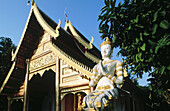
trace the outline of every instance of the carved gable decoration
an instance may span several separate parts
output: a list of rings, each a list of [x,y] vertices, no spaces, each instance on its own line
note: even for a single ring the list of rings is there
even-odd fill
[[[55,53],[51,51],[50,46],[51,43],[50,38],[50,34],[46,32],[45,32],[43,36],[40,39],[38,47],[34,52],[34,54],[31,59],[30,64],[30,73],[32,74],[31,78],[33,75],[34,74],[38,73],[42,76],[45,70],[53,69],[51,70],[55,71],[56,58],[56,54]]]

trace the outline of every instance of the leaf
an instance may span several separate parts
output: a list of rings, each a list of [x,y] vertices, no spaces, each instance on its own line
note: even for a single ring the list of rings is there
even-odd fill
[[[113,37],[112,42],[115,43],[116,37]]]
[[[160,14],[161,16],[165,16],[166,12],[165,10],[161,11]]]
[[[154,17],[153,22],[155,22],[157,20],[158,12],[157,10],[154,14]]]
[[[143,43],[142,47],[140,47],[142,51],[145,51],[146,45],[147,44]]]
[[[138,25],[136,24],[135,26],[140,28],[144,28],[144,26]]]
[[[167,20],[162,20],[164,21],[161,21],[159,26],[162,28],[167,29],[169,28],[169,24]]]
[[[138,37],[137,39],[136,37],[136,43],[140,42],[139,41]]]
[[[133,20],[135,21],[133,22],[138,23],[139,14],[138,16],[137,14],[136,19]]]
[[[161,69],[161,76],[163,74],[165,70],[165,66],[162,66]]]
[[[149,90],[153,91],[152,90],[152,86],[150,85],[149,85]]]
[[[143,34],[144,36],[148,36],[150,34],[145,31]]]
[[[141,32],[140,35],[140,40],[143,41],[142,34]]]
[[[130,24],[127,30],[130,30],[131,28],[131,24]]]
[[[170,70],[170,66],[168,66],[167,69]]]
[[[168,84],[169,80],[167,80],[165,84]]]
[[[139,61],[138,56],[137,54],[136,56],[136,62],[138,62]]]
[[[155,49],[155,53],[156,55],[159,49],[159,46],[156,46]]]
[[[143,61],[141,57],[142,57],[142,53],[140,52],[138,55],[139,60]]]
[[[155,34],[158,26],[158,24],[154,24],[153,29],[152,35]]]

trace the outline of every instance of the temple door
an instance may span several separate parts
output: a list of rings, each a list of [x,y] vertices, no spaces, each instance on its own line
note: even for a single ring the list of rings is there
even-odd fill
[[[78,105],[77,100],[77,96],[71,93],[68,94],[63,98],[62,103],[62,111],[77,111],[77,103]]]

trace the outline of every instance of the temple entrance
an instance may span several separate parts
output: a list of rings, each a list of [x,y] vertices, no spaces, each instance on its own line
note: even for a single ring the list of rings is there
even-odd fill
[[[83,102],[82,101],[82,99],[79,101],[79,99],[78,101],[79,97],[77,97],[81,95],[81,99],[82,98],[86,95],[84,92],[80,92],[73,94],[74,93],[70,93],[66,94],[61,102],[61,111],[79,111],[77,110],[79,102]]]
[[[55,94],[54,90],[55,88],[54,84],[55,78],[55,72],[54,72],[51,70],[47,71],[45,71],[43,75],[42,74],[42,78],[39,74],[34,75],[30,81],[29,84],[29,89],[28,87],[29,95],[29,111],[54,111],[55,101]]]

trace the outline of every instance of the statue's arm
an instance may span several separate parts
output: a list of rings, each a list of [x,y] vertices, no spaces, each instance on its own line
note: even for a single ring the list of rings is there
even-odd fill
[[[93,87],[96,86],[96,85],[100,79],[101,77],[101,76],[97,69],[97,65],[95,66],[94,66],[91,79],[89,85],[89,86]]]
[[[123,82],[123,63],[119,61],[116,65],[116,73],[117,77],[115,81],[116,84],[122,84]]]

